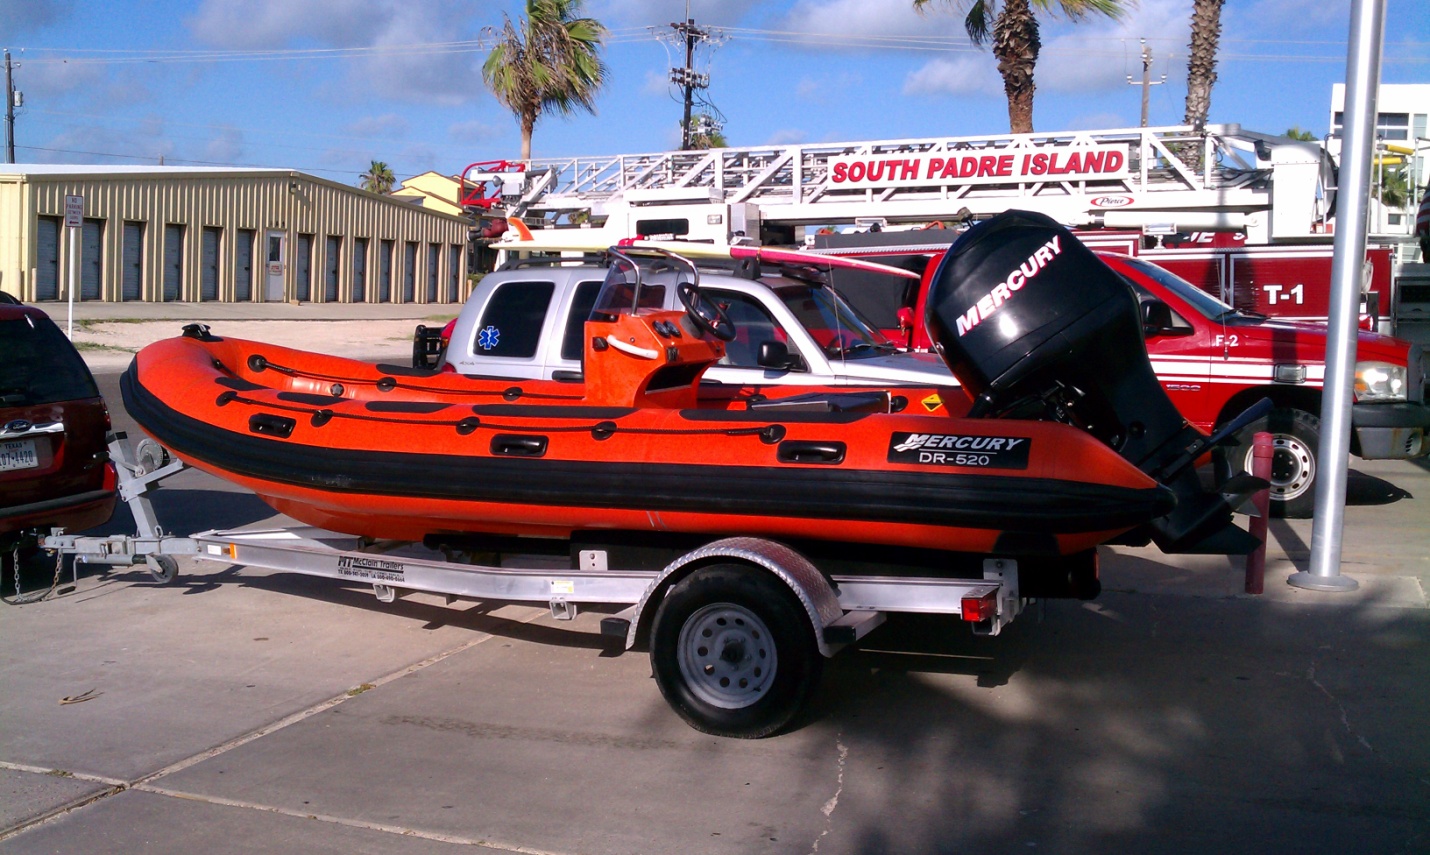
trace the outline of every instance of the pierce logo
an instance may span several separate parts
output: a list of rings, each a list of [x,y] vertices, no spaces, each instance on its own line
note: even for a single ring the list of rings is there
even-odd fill
[[[1091,200],[1092,207],[1099,208],[1106,208],[1123,207],[1131,204],[1133,200],[1127,196],[1101,196]]]
[[[1035,250],[1032,255],[1009,274],[1004,281],[996,285],[956,320],[956,334],[961,337],[994,314],[1006,302],[1049,264],[1061,252],[1060,237],[1056,235]]]
[[[1028,437],[896,432],[891,437],[888,461],[893,462],[946,466],[986,468],[1027,469],[1031,442]]]

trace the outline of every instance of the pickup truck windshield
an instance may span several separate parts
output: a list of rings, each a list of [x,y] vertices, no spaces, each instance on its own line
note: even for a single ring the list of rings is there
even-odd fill
[[[1218,321],[1236,313],[1235,309],[1187,281],[1161,267],[1136,258],[1127,257],[1120,260],[1127,265],[1134,268],[1178,296],[1197,312],[1209,320]]]
[[[775,286],[773,291],[807,330],[828,356],[843,358],[870,358],[895,352],[898,348],[861,316],[836,292],[826,287],[804,284]]]

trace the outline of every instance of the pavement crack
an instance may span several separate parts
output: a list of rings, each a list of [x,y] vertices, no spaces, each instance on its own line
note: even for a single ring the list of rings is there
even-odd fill
[[[1335,705],[1339,713],[1340,720],[1346,732],[1357,740],[1367,750],[1374,752],[1374,748],[1363,736],[1356,732],[1349,722],[1348,713],[1343,703],[1321,683],[1316,679],[1316,666],[1313,661],[1307,672],[1307,679]]]
[[[837,770],[835,791],[828,801],[821,807],[821,811],[826,818],[824,827],[820,834],[813,843],[811,853],[818,853],[821,841],[830,833],[832,826],[832,814],[836,809],[844,787],[844,777],[849,748],[842,743],[842,732],[836,734],[837,762]]]
[[[8,827],[0,828],[0,842],[59,819],[87,806],[128,790],[136,790],[204,801],[220,801],[152,785],[155,781],[237,748],[351,700],[358,695],[349,690],[222,743],[214,747],[128,781],[79,773],[68,773],[69,777],[105,785],[105,789],[81,797],[38,816],[27,818]],[[483,634],[478,637],[362,684],[370,689],[379,687],[407,675],[417,672],[477,645],[490,641],[494,636]],[[29,765],[0,761],[0,768],[50,775],[55,770]],[[485,841],[462,841],[529,855],[554,855],[535,850],[512,846],[504,846]],[[426,834],[408,830],[396,830],[400,834],[422,836]],[[541,618],[545,612],[536,611],[525,623]],[[333,818],[340,824],[364,825],[358,822]],[[283,809],[271,808],[274,812],[289,813]],[[384,827],[371,826],[378,830],[391,830]]]

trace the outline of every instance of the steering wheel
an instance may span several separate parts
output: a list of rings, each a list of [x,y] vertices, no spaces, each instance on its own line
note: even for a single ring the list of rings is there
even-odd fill
[[[676,287],[677,295],[692,322],[701,330],[724,342],[732,341],[736,335],[736,331],[725,310],[713,301],[704,299],[698,290],[690,282],[682,281]]]

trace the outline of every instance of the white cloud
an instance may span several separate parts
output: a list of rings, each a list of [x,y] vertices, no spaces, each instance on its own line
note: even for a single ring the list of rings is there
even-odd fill
[[[907,76],[902,91],[904,95],[1000,95],[1003,91],[1002,83],[996,69],[996,61],[987,54],[979,56],[959,57],[955,59],[935,59]]]
[[[786,128],[778,130],[771,134],[764,143],[771,146],[797,144],[804,142],[808,139],[808,133],[801,129]]]
[[[686,0],[599,0],[584,6],[585,14],[611,26],[667,26],[672,22],[684,20],[686,16]],[[751,9],[762,5],[756,0],[690,0],[690,17],[700,25],[734,25]]]
[[[26,93],[27,97],[32,99],[38,96],[57,96],[80,90],[91,90],[107,77],[103,65],[68,62],[63,58],[45,57],[43,61],[39,59],[28,59],[22,54],[18,58],[14,72],[14,81],[16,88]]]
[[[668,97],[673,90],[667,74],[652,70],[646,70],[640,92],[644,96]]]
[[[1255,39],[1284,38],[1287,33],[1302,34],[1330,27],[1337,31],[1339,38],[1344,38],[1350,17],[1350,0],[1320,0],[1314,3],[1307,3],[1302,0],[1260,0],[1240,9],[1231,3],[1223,9],[1223,36]]]
[[[358,119],[347,126],[347,132],[358,136],[369,137],[403,137],[409,132],[409,124],[406,118],[397,114],[389,113],[378,116],[369,116]]]
[[[162,121],[154,119],[141,123],[137,130],[129,130],[96,124],[74,125],[40,143],[42,147],[51,151],[25,152],[24,159],[36,162],[101,163],[131,164],[140,163],[156,164],[162,156],[171,162],[176,150],[174,142],[162,135]]]
[[[451,141],[462,144],[480,144],[499,137],[503,134],[503,130],[488,123],[478,120],[469,120],[450,124],[447,129],[447,136]]]
[[[1164,73],[1170,82],[1184,79],[1190,28],[1191,0],[1144,0],[1122,19],[1090,18],[1074,23],[1061,19],[1042,19],[1043,48],[1034,74],[1039,90],[1074,93],[1127,88],[1127,75],[1141,80],[1140,38],[1146,38],[1153,57],[1152,74],[1155,81]]]
[[[224,127],[204,146],[202,160],[225,164],[238,162],[245,153],[244,140],[242,132],[236,128]]]
[[[27,30],[38,29],[69,16],[73,8],[73,0],[8,0],[0,5],[0,31],[6,34],[7,40]]]
[[[185,22],[198,40],[225,49],[276,49],[298,47],[376,48],[344,62],[348,72],[347,93],[352,97],[377,97],[455,106],[471,102],[484,90],[480,75],[481,52],[469,46],[447,51],[436,45],[475,38],[479,21],[474,20],[481,8],[459,0],[254,0],[203,0],[197,13]]]
[[[844,36],[931,36],[964,35],[963,25],[964,13],[954,9],[936,7],[924,14],[914,11],[910,0],[798,0],[794,7],[776,23],[775,28],[805,34],[806,42],[816,45],[827,45],[829,41],[822,36],[829,34]]]
[[[395,5],[387,0],[308,0],[301,2],[286,0],[202,0],[196,13],[185,22],[197,38],[214,46],[230,49],[276,48],[302,41],[333,47],[352,47],[371,44],[392,18]]]

